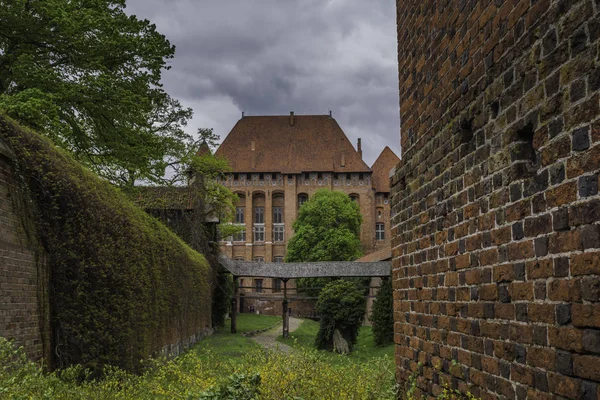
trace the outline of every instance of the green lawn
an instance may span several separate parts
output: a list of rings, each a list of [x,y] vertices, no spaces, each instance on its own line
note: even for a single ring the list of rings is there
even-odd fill
[[[266,329],[276,324],[281,321],[281,317],[251,314],[238,314],[237,323],[237,333],[233,335],[230,331],[230,325],[231,321],[229,318],[225,323],[225,327],[220,328],[211,336],[205,338],[196,345],[194,349],[201,358],[205,355],[208,350],[220,356],[238,360],[247,353],[251,349],[261,347],[256,342],[246,337],[242,336],[242,333],[247,332]]]
[[[237,314],[237,332],[242,333],[251,331],[256,330],[261,330],[272,327],[274,325],[282,321],[281,316],[273,316],[252,314],[246,313],[241,314]],[[229,318],[225,323],[225,327],[219,330],[221,331],[225,330],[230,333],[230,327],[231,321]]]
[[[354,346],[351,354],[347,356],[342,356],[337,354],[324,351],[331,359],[334,364],[344,357],[358,362],[366,362],[376,358],[387,356],[392,360],[394,352],[393,344],[382,346],[375,346],[373,339],[372,327],[368,326],[364,326],[360,328],[357,342]],[[303,321],[299,328],[290,334],[290,338],[284,339],[280,336],[278,340],[294,347],[309,348],[314,348],[314,343],[319,327],[319,322],[307,319]]]

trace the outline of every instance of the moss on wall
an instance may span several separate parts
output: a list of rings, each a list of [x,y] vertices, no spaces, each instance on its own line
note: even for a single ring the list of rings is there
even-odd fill
[[[120,191],[81,166],[68,154],[58,149],[47,139],[0,115],[0,136],[16,154],[18,167],[25,186],[30,192],[36,219],[37,234],[47,252],[50,271],[49,281],[53,355],[52,366],[59,367],[79,363],[99,373],[104,365],[110,364],[134,371],[140,368],[141,360],[160,351],[166,345],[185,342],[211,325],[210,268],[204,256],[194,251],[162,224],[135,206]]]

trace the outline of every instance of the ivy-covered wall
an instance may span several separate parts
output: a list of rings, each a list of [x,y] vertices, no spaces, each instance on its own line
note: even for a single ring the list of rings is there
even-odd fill
[[[134,371],[140,368],[141,360],[152,354],[177,352],[211,330],[211,270],[204,256],[194,251],[161,223],[132,204],[121,192],[82,167],[48,140],[0,115],[0,140],[4,141],[15,155],[16,165],[23,187],[29,191],[36,234],[46,252],[49,271],[50,322],[52,329],[52,367],[60,367],[79,363],[97,372],[107,363]]]
[[[0,336],[14,340],[14,345],[25,349],[26,354],[33,360],[49,360],[50,348],[49,310],[48,303],[47,277],[48,269],[44,251],[35,235],[35,229],[31,229],[33,222],[32,214],[28,204],[27,191],[23,190],[15,165],[15,155],[0,138]]]

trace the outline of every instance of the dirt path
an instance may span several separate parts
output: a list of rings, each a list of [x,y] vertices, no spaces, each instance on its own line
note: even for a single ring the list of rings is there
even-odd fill
[[[291,347],[283,343],[281,343],[276,340],[278,336],[282,335],[282,328],[281,324],[268,331],[258,334],[251,339],[269,350],[274,350],[278,348],[281,351],[288,353],[291,351]],[[291,317],[289,319],[289,331],[290,333],[297,329],[302,323],[302,319]]]

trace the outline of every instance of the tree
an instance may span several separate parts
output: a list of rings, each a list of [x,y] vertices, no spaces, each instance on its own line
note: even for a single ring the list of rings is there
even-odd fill
[[[290,262],[331,261],[352,261],[362,256],[359,237],[362,218],[358,205],[345,194],[340,192],[323,189],[318,192],[300,208],[299,215],[293,226],[295,233],[289,242],[286,260]]]
[[[160,83],[162,71],[169,68],[166,62],[174,56],[175,47],[148,21],[124,14],[125,0],[6,0],[0,2],[0,107],[11,116],[52,138],[56,144],[73,152],[77,159],[104,177],[117,184],[131,186],[139,179],[160,183],[172,158],[183,158],[194,146],[194,139],[182,130],[192,114],[192,110],[184,107],[164,91]]]
[[[347,351],[350,351],[357,338],[359,329],[362,324],[364,316],[366,302],[363,293],[351,282],[343,280],[337,280],[327,284],[322,290],[317,301],[316,308],[321,317],[320,327],[315,343],[318,348],[323,349],[334,350],[340,352],[347,352],[343,349],[347,346]],[[341,335],[342,340],[333,338],[337,335]],[[341,346],[337,343],[343,342]]]
[[[390,279],[384,279],[374,301],[370,320],[373,324],[372,328],[375,342],[376,345],[382,345],[393,342],[394,331],[393,308],[393,293],[391,281]]]
[[[299,211],[299,215],[293,226],[295,233],[289,242],[286,258],[287,262],[345,261],[353,261],[362,255],[359,236],[362,219],[358,205],[345,194],[340,192],[323,189],[316,192],[314,196],[302,205]],[[304,278],[297,281],[298,287],[305,290],[307,294],[315,296],[319,293],[319,289],[313,289],[323,286],[332,280],[328,278]]]

